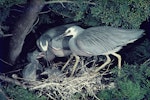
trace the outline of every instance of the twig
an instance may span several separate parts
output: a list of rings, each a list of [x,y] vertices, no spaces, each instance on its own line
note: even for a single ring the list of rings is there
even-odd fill
[[[66,8],[63,3],[68,3],[77,4],[78,6],[77,2],[73,1],[65,0],[58,0],[54,1],[47,1],[43,4],[47,5],[48,4],[59,3],[63,6],[62,7]],[[67,16],[57,12],[58,11],[55,11],[49,8],[50,10],[44,12],[40,12],[40,14],[48,13],[48,12],[52,11],[57,13],[63,16],[65,16],[71,18],[70,16]],[[83,2],[83,3],[87,4],[96,5],[96,3],[92,2],[85,2],[87,1]]]
[[[149,64],[150,63],[150,59],[146,60],[143,64]]]
[[[25,6],[18,4],[15,5],[21,8],[25,8]]]
[[[18,80],[15,80],[6,76],[2,75],[0,75],[0,80],[4,81],[15,84],[22,87],[26,89],[27,87],[19,82]]]
[[[45,94],[53,100],[57,100],[55,98],[50,95],[50,94],[47,93]]]
[[[54,1],[46,1],[45,4],[49,4],[58,3],[62,3],[60,4],[65,3],[71,3],[76,4],[78,3],[74,1],[64,0],[56,0]],[[84,3],[93,5],[97,5],[93,2],[85,2],[87,1],[83,2]]]
[[[49,7],[50,10],[62,16],[70,18],[74,18],[73,17],[65,15],[57,11],[50,8]]]
[[[37,17],[37,19],[33,24],[29,30],[28,33],[29,34],[38,23],[39,21],[39,17]]]
[[[4,73],[6,74],[18,72],[22,70],[23,69],[18,69],[16,70],[11,71]]]
[[[41,12],[38,14],[43,14],[48,13],[52,10],[50,8],[49,10]]]
[[[46,5],[47,4],[60,3],[64,9],[65,8],[66,8],[63,3],[70,3],[78,5],[78,3],[74,1],[64,0],[57,0],[55,1],[46,1],[44,4]],[[92,2],[85,2],[87,1],[83,2],[83,3],[87,4],[96,5],[96,3]],[[60,13],[58,13],[58,12],[53,10],[53,12],[55,12],[61,15],[64,16],[71,18],[70,16],[63,15]],[[49,7],[49,9],[50,9],[50,8]],[[52,12],[52,9],[51,10]]]
[[[23,11],[16,9],[11,9],[11,11],[16,11],[22,13],[23,13]]]
[[[14,66],[13,65],[7,62],[0,58],[0,62],[1,61],[6,64],[10,66]]]
[[[1,37],[6,37],[13,36],[13,34],[5,34]]]

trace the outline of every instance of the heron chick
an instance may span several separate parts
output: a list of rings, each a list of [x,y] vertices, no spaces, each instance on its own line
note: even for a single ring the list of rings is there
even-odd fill
[[[118,68],[121,69],[121,56],[115,52],[118,52],[124,46],[128,44],[133,42],[139,38],[143,35],[144,30],[138,29],[124,29],[116,28],[108,26],[100,26],[84,29],[78,26],[73,26],[69,28],[68,28],[63,35],[60,35],[59,38],[63,38],[67,36],[72,36],[69,41],[69,46],[72,52],[76,59],[76,61],[73,67],[73,72],[72,70],[71,76],[73,75],[77,65],[79,61],[79,56],[87,56],[85,57],[92,56],[105,55],[107,59],[105,63],[95,70],[95,72],[99,72],[102,69],[108,64],[109,64],[111,60],[109,56],[111,54],[118,58]]]

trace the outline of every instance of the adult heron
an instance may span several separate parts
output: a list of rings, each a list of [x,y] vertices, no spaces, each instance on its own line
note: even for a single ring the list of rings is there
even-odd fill
[[[109,56],[111,54],[118,58],[118,68],[121,69],[121,57],[120,55],[115,52],[117,52],[124,46],[128,44],[133,42],[142,36],[144,31],[139,29],[125,29],[115,28],[107,26],[100,26],[84,29],[78,26],[73,26],[69,28],[68,28],[63,35],[59,36],[60,40],[62,37],[71,36],[72,36],[70,40],[69,41],[69,46],[74,55],[76,59],[76,61],[73,67],[73,72],[72,70],[71,76],[73,75],[77,65],[79,61],[79,56],[87,56],[85,57],[92,56],[105,55],[107,59],[105,63],[95,70],[95,72],[98,72],[108,64],[109,64],[111,60]]]

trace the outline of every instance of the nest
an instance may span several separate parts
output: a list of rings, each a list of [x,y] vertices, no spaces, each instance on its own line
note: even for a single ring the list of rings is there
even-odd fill
[[[108,69],[110,68],[108,66],[107,69],[101,73],[94,73],[94,71],[93,71],[96,65],[94,63],[89,69],[86,65],[90,62],[83,64],[82,60],[79,65],[73,77],[70,77],[69,75],[73,65],[74,61],[68,65],[64,72],[60,71],[60,70],[57,64],[53,65],[49,70],[48,68],[44,70],[45,71],[40,74],[42,75],[46,74],[49,76],[45,79],[39,79],[35,81],[25,81],[25,83],[30,90],[38,90],[40,94],[45,95],[47,95],[50,99],[57,100],[70,100],[75,98],[75,95],[79,94],[82,99],[85,99],[90,96],[90,97],[95,98],[99,100],[99,99],[96,95],[97,92],[101,90],[106,89],[114,88],[114,83],[112,82],[108,84],[106,84],[102,83],[103,76],[109,73]],[[63,66],[63,64],[58,65],[61,66]]]

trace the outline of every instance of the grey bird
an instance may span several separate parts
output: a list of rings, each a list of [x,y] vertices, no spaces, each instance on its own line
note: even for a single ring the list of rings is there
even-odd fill
[[[54,59],[56,55],[58,57],[63,57],[69,55],[70,55],[71,52],[67,44],[69,42],[66,42],[70,40],[66,39],[63,39],[57,40],[57,36],[58,36],[64,33],[66,29],[70,27],[76,25],[74,24],[65,24],[67,25],[63,25],[52,28],[47,31],[42,35],[41,36],[37,41],[36,43],[38,47],[41,50],[39,51],[45,52],[46,58],[46,60],[50,61]]]
[[[78,26],[72,26],[66,30],[64,34],[59,36],[60,39],[65,37],[68,36],[72,36],[70,40],[69,41],[69,46],[72,52],[76,59],[76,61],[73,67],[73,72],[72,70],[71,76],[73,75],[80,58],[78,57],[80,56],[84,56],[88,57],[92,56],[105,55],[107,59],[105,63],[95,70],[95,72],[98,72],[108,64],[109,64],[111,60],[109,56],[110,54],[113,55],[118,58],[118,68],[121,69],[121,56],[115,52],[118,52],[124,46],[128,44],[133,42],[139,38],[143,35],[144,30],[138,29],[125,29],[115,28],[108,26],[100,26],[84,29]]]
[[[38,76],[37,71],[40,70],[42,71],[42,67],[39,62],[38,60],[40,52],[39,53],[36,49],[34,52],[28,53],[27,58],[28,62],[29,62],[25,67],[22,72],[23,76],[23,78],[27,81],[35,81],[36,80]]]

